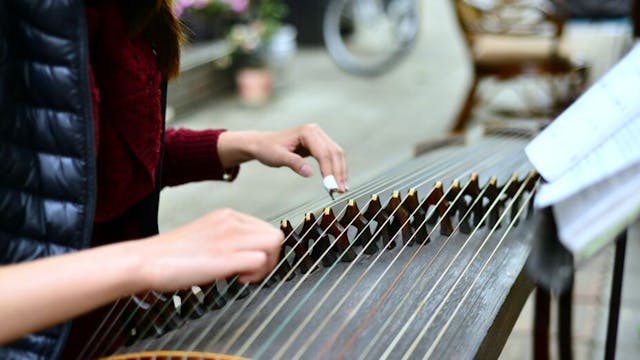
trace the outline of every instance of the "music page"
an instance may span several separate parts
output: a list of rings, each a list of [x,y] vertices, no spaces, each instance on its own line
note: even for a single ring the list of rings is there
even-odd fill
[[[537,206],[547,206],[561,200],[590,185],[634,163],[640,156],[640,146],[637,146],[640,132],[640,45],[636,45],[634,49],[588,90],[528,145],[525,152],[539,173],[550,183],[540,190],[536,199]]]
[[[526,153],[532,163],[547,182],[539,188],[534,202],[537,207],[553,206],[560,239],[578,260],[587,258],[603,246],[640,214],[640,131],[640,44],[636,46],[601,79],[596,83],[527,146]]]
[[[630,167],[585,189],[566,199],[555,204],[553,208],[554,216],[558,225],[558,234],[561,241],[574,255],[576,262],[580,262],[592,256],[635,220],[640,214],[640,161]]]

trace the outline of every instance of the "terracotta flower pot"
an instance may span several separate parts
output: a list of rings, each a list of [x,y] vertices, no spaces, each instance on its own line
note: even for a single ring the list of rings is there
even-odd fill
[[[273,92],[273,77],[270,69],[266,68],[246,68],[238,70],[236,74],[236,80],[238,93],[243,103],[252,106],[257,106],[265,104],[271,97]]]

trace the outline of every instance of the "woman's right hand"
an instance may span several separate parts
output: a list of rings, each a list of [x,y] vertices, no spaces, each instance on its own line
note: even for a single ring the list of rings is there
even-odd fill
[[[0,317],[3,321],[0,331],[0,344],[16,339],[23,335],[67,320],[127,295],[153,289],[164,292],[182,289],[194,285],[205,284],[238,274],[240,282],[257,282],[266,276],[278,262],[283,236],[279,230],[258,219],[229,210],[218,210],[173,231],[145,239],[122,242],[57,256],[11,265],[0,266]]]
[[[169,232],[141,241],[144,259],[143,276],[146,277],[151,288],[160,291],[172,291],[194,285],[210,283],[215,280],[229,277],[238,274],[240,283],[257,282],[263,279],[277,264],[283,239],[283,233],[262,220],[231,210],[224,209],[212,212],[186,225]]]

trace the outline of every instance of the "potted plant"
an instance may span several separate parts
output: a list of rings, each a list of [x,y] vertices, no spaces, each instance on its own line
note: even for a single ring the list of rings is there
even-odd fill
[[[238,14],[246,10],[249,0],[175,0],[173,6],[175,15],[180,19],[185,29],[190,42],[195,43],[225,38],[231,25],[237,21]]]
[[[281,29],[282,25],[281,21],[287,13],[287,8],[281,0],[262,0],[260,1],[251,1],[245,10],[240,14],[239,21],[232,25],[227,37],[232,48],[232,67],[235,73],[238,92],[243,102],[249,105],[262,105],[272,96],[274,81],[273,68],[270,64],[272,52],[272,41]]]
[[[283,63],[295,47],[295,32],[290,25],[286,27],[282,27],[282,19],[288,14],[288,7],[284,4],[284,0],[177,0],[174,4],[174,12],[178,15],[195,38],[201,38],[212,25],[206,22],[214,22],[219,24],[222,18],[224,22],[223,30],[217,30],[223,34],[230,47],[230,54],[229,61],[221,61],[219,65],[230,68],[234,73],[238,92],[242,100],[248,105],[259,105],[265,103],[272,95],[274,83],[274,70],[281,72]]]

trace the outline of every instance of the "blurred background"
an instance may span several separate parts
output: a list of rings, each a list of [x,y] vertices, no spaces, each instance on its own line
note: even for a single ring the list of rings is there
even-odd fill
[[[561,35],[545,29],[557,43],[531,45],[520,40],[511,43],[492,38],[482,38],[471,32],[478,27],[465,27],[456,0],[420,0],[416,2],[419,21],[416,37],[393,65],[375,76],[356,76],[343,71],[331,57],[324,42],[323,22],[329,0],[267,0],[258,6],[243,0],[196,1],[176,1],[177,10],[189,29],[190,42],[184,47],[181,77],[169,86],[169,126],[196,128],[224,128],[230,130],[262,130],[281,129],[310,122],[319,124],[346,152],[349,163],[349,185],[352,190],[382,172],[411,158],[418,144],[448,136],[463,116],[463,131],[486,119],[493,120],[509,114],[516,118],[550,119],[553,114],[544,112],[500,111],[490,113],[480,105],[494,106],[522,102],[513,89],[525,92],[524,110],[543,104],[546,108],[563,103],[537,89],[536,85],[523,85],[520,78],[501,85],[490,76],[487,82],[482,76],[488,71],[502,71],[504,60],[525,62],[533,57],[538,64],[548,64],[549,58],[567,57],[568,88],[559,90],[565,101],[597,79],[623,55],[633,43],[632,0],[564,0]],[[288,209],[328,196],[322,187],[318,169],[310,180],[301,178],[288,169],[271,169],[252,162],[242,165],[239,177],[232,183],[206,182],[165,189],[161,194],[160,224],[163,231],[179,226],[215,208],[228,207],[277,223],[277,215]],[[596,257],[578,272],[574,300],[574,355],[580,359],[602,358],[613,253],[610,248]],[[640,290],[633,285],[640,273],[640,243],[635,226],[631,231],[627,257],[617,356],[622,359],[640,359]],[[531,358],[532,305],[528,301],[502,353],[504,359]],[[463,1],[480,10],[490,10],[498,1],[489,0]],[[353,36],[360,35],[351,22],[341,22],[340,31]],[[369,38],[382,39],[380,33],[372,33]],[[545,57],[531,50],[540,47]],[[392,51],[393,43],[381,51]]]

